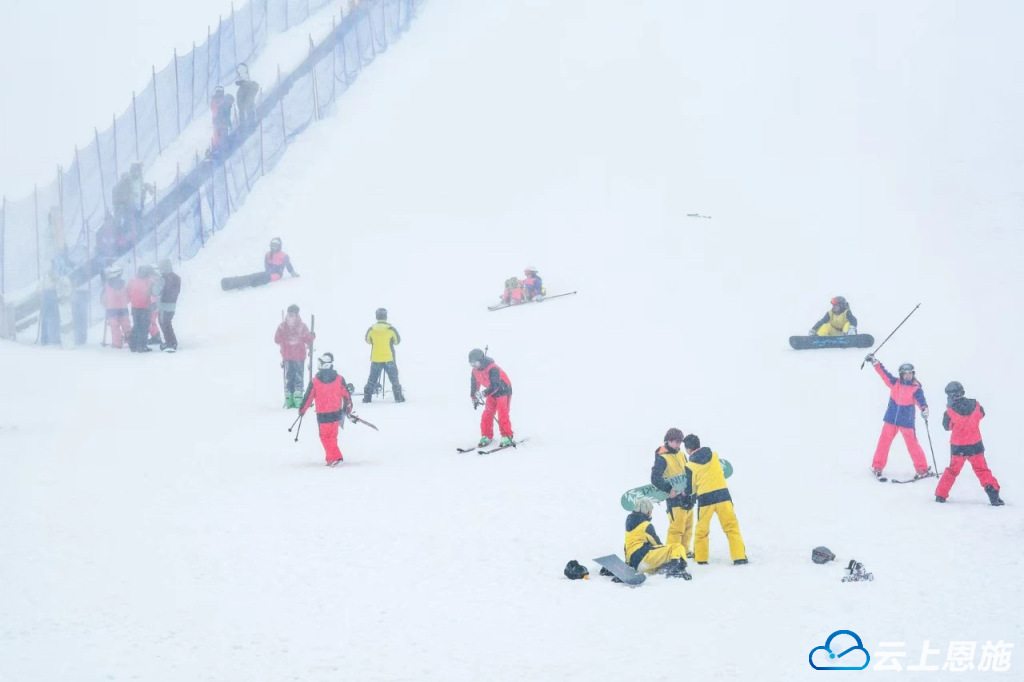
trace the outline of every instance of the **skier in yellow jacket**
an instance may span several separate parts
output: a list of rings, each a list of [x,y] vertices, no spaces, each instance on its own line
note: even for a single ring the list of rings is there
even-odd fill
[[[673,486],[668,480],[687,472],[686,454],[679,452],[685,435],[679,428],[670,428],[665,435],[664,444],[656,450],[654,463],[651,473],[651,481],[654,486],[667,494],[666,507],[670,522],[667,537],[668,544],[681,544],[685,548],[687,558],[694,558],[692,547],[694,524],[694,497],[683,493],[684,485]]]
[[[702,447],[698,436],[691,434],[683,438],[683,446],[689,458],[687,466],[691,473],[691,488],[683,492],[695,495],[699,507],[694,546],[695,559],[698,564],[707,564],[709,555],[709,535],[712,516],[717,514],[722,529],[728,539],[731,557],[735,565],[747,564],[746,552],[720,460],[718,454],[706,447]]]
[[[394,346],[400,343],[400,336],[395,328],[387,322],[387,310],[383,308],[378,308],[375,314],[377,322],[368,329],[365,336],[366,343],[371,345],[371,367],[369,377],[364,388],[362,403],[370,403],[383,371],[391,381],[394,401],[400,403],[405,401],[401,386],[399,382],[397,366],[395,360]]]
[[[692,577],[686,570],[683,545],[671,543],[667,546],[662,544],[651,522],[653,511],[653,501],[649,498],[643,497],[636,501],[633,512],[626,518],[626,532],[624,546],[624,552],[627,564],[637,571],[644,573],[662,573],[669,577],[680,577],[689,581]]]

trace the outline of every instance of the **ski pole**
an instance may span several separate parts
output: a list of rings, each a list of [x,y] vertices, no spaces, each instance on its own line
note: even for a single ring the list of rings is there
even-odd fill
[[[293,423],[288,429],[289,434],[290,433],[300,421],[302,417],[301,413]]]
[[[918,303],[911,311],[881,343],[872,350],[871,355],[874,355],[896,332],[922,304]],[[862,370],[866,362],[866,358],[862,363],[860,368]]]
[[[296,434],[293,442],[297,442],[299,438],[299,434],[301,430],[302,419],[303,415],[301,413],[298,419],[298,426],[296,430]]]
[[[933,466],[936,476],[938,476],[938,470],[933,447],[932,443],[932,439],[930,435],[929,422],[928,418],[924,416],[924,420],[926,425],[926,433],[928,438],[929,446],[930,451],[933,462]]]

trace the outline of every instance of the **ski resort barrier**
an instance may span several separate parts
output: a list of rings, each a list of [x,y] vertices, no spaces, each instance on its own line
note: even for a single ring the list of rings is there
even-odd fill
[[[190,91],[186,104],[177,101],[168,117],[156,96],[162,77],[157,71],[145,97],[135,96],[129,120],[123,117],[84,150],[77,150],[69,170],[60,170],[55,182],[19,202],[2,202],[0,217],[0,336],[31,342],[59,342],[55,329],[75,327],[81,344],[87,325],[102,320],[100,271],[115,263],[130,277],[138,265],[153,264],[166,258],[179,262],[193,258],[245,200],[257,181],[277,164],[291,139],[325,114],[365,68],[406,31],[423,0],[363,0],[346,14],[344,8],[331,33],[316,46],[310,36],[309,56],[289,74],[278,73],[277,83],[264,84],[255,124],[237,130],[230,152],[219,158],[201,158],[197,152],[192,169],[179,169],[172,186],[156,188],[156,195],[138,220],[138,238],[128,249],[114,255],[98,253],[96,236],[108,214],[107,205],[111,184],[131,160],[153,159],[165,142],[157,132],[163,124],[176,135],[180,125],[209,110],[209,97],[193,99]],[[237,28],[253,22],[246,49],[255,54],[260,43],[256,18],[265,26],[288,25],[280,7],[308,6],[304,0],[262,0],[262,14],[253,11],[251,5],[218,28],[218,48],[207,48],[207,54],[222,54],[224,44],[233,44]],[[59,319],[56,293],[63,281],[73,291],[73,320]],[[199,92],[225,76],[216,66],[211,76],[204,76]],[[135,116],[143,110],[153,123],[144,133]],[[190,55],[189,74],[196,65],[200,47]],[[209,74],[210,59],[205,59],[197,70]],[[312,6],[321,7],[327,0],[308,0]],[[227,63],[232,74],[236,63],[233,55]],[[179,77],[183,58],[176,58]],[[142,107],[143,98],[150,98],[150,105]]]

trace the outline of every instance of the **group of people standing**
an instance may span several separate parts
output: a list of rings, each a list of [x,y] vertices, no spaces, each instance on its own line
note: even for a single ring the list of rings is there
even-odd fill
[[[122,277],[122,268],[110,265],[104,272],[104,286],[101,300],[105,308],[106,322],[110,329],[112,348],[123,349],[126,340],[131,352],[143,353],[152,351],[151,345],[158,345],[161,351],[174,353],[178,346],[173,324],[177,301],[181,290],[181,278],[174,272],[170,259],[163,259],[158,266],[142,265],[137,268],[135,277],[126,283]]]

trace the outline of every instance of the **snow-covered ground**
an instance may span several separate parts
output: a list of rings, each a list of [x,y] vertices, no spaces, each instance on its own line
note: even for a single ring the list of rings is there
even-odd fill
[[[1015,305],[1020,298],[1024,92],[1017,33],[1024,11],[1010,2],[700,3],[432,1],[409,33],[341,100],[336,117],[308,129],[200,257],[184,265],[177,356],[140,356],[93,347],[70,353],[5,344],[0,353],[0,614],[0,680],[412,680],[815,679],[806,655],[836,629],[854,629],[878,663],[883,642],[905,642],[903,666],[945,661],[955,641],[988,641],[1021,644],[1021,465],[1013,420],[1019,411]],[[913,361],[935,411],[931,433],[940,467],[948,460],[947,438],[938,426],[945,382],[959,380],[986,406],[985,444],[1008,506],[993,509],[968,471],[943,507],[933,503],[933,481],[881,486],[867,473],[888,394],[857,351],[791,352],[785,337],[805,332],[837,293],[849,298],[863,330],[880,340],[920,301],[922,307],[878,355],[887,365]],[[622,550],[622,491],[647,482],[654,450],[670,425],[697,434],[736,466],[730,484],[751,564],[732,567],[723,535],[713,528],[710,565],[694,567],[690,583],[654,578],[635,591],[599,579],[592,557]],[[273,336],[282,309],[293,302],[317,316],[318,351],[334,351],[340,372],[361,387],[369,364],[363,333],[384,305],[403,338],[398,357],[408,403],[359,406],[380,432],[350,425],[340,437],[346,464],[327,470],[311,419],[292,443]],[[477,439],[479,414],[470,408],[466,353],[485,344],[514,383],[513,423],[528,445],[488,457],[453,452]],[[302,278],[225,295],[218,278],[256,270],[273,236],[280,236]],[[505,279],[529,264],[538,267],[549,290],[580,294],[525,308],[486,312]],[[842,585],[840,565],[812,565],[808,553],[818,543],[865,563],[875,582]],[[899,679],[1016,678],[1010,672],[901,672]],[[911,473],[909,456],[897,440],[887,470],[900,478]],[[592,580],[569,582],[561,570],[571,558],[590,565]]]

